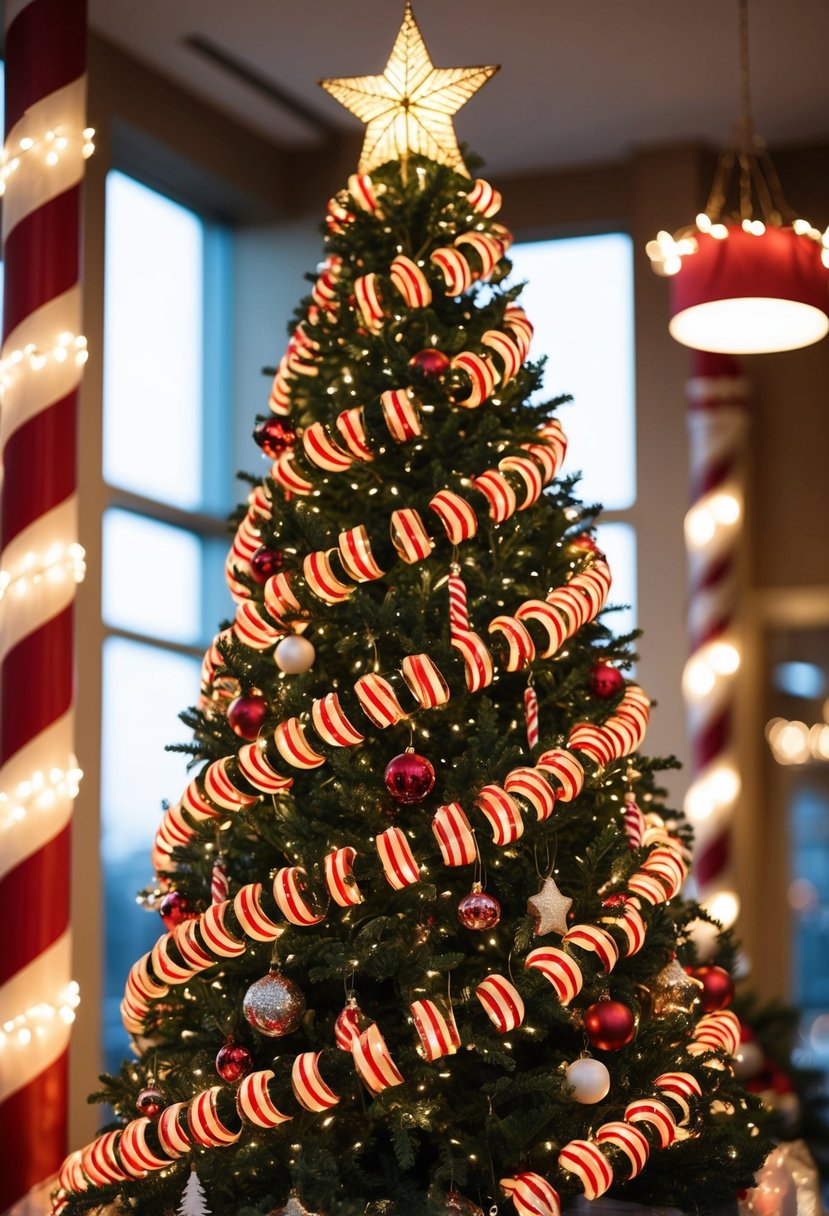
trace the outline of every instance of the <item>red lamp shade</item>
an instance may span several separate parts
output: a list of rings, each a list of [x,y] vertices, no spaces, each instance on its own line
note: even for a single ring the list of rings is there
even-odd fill
[[[795,349],[815,343],[829,333],[829,269],[823,264],[820,243],[789,228],[767,227],[758,235],[732,225],[721,239],[700,231],[696,234],[697,252],[683,255],[680,270],[672,276],[672,287],[670,332],[679,343],[701,350],[737,354],[761,353]]]

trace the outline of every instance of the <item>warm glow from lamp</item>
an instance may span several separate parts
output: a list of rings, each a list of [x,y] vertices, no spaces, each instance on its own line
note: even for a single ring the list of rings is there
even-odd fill
[[[791,228],[760,227],[756,230],[729,225],[727,239],[719,240],[708,234],[699,233],[696,252],[683,256],[680,269],[671,277],[671,318],[668,330],[677,341],[692,348],[722,353],[745,354],[768,353],[796,349],[816,343],[829,332],[829,273],[821,258],[821,245],[805,233],[799,234]]]

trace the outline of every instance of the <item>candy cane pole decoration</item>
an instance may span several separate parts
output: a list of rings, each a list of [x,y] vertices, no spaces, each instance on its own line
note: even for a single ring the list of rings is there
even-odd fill
[[[73,756],[73,605],[75,584],[83,574],[83,553],[77,543],[75,446],[78,388],[87,351],[80,330],[80,211],[84,158],[92,151],[91,132],[85,129],[86,0],[10,0],[6,7],[6,136],[2,167],[5,294],[0,379],[3,391],[0,442],[3,460],[0,603],[0,922],[9,927],[0,959],[0,1133],[4,1168],[0,1173],[0,1211],[4,1211],[55,1172],[65,1152],[68,1037],[78,993],[70,978],[69,899],[69,824],[79,774]]]
[[[729,356],[694,351],[691,378],[688,385],[691,477],[691,505],[684,522],[689,572],[688,624],[690,653],[682,678],[688,713],[692,782],[685,799],[685,809],[696,830],[695,875],[701,901],[716,917],[728,925],[738,916],[739,904],[734,889],[730,850],[731,824],[741,785],[734,755],[735,682],[741,658],[737,624],[740,553],[745,489],[744,459],[747,433],[747,382],[737,362]]]

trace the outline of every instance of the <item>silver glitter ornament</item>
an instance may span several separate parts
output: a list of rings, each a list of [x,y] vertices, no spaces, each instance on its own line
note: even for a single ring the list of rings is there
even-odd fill
[[[272,970],[268,975],[253,983],[247,991],[243,1000],[243,1012],[248,1022],[261,1033],[270,1037],[280,1037],[293,1031],[300,1024],[306,1008],[305,998],[299,986],[276,970]]]

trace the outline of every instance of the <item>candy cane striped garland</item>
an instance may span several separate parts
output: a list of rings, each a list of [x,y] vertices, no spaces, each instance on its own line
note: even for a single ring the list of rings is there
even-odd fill
[[[522,1024],[525,1011],[524,1002],[514,985],[502,975],[491,974],[476,987],[476,995],[488,1017],[492,1021],[499,1033],[503,1034],[515,1029]]]
[[[596,1199],[606,1192],[613,1183],[613,1174],[610,1164],[597,1145],[585,1140],[572,1140],[559,1151],[558,1162],[560,1168],[577,1176],[582,1183],[585,1198],[591,1201]]]
[[[295,1058],[292,1068],[291,1078],[293,1091],[297,1100],[305,1109],[314,1113],[319,1113],[339,1103],[340,1098],[327,1084],[322,1077],[319,1067],[320,1052],[304,1052]]]
[[[404,1078],[395,1064],[389,1052],[383,1036],[376,1025],[372,1025],[356,1038],[352,1046],[353,1059],[359,1076],[372,1092],[379,1093],[384,1089],[404,1083]]]
[[[621,1151],[630,1163],[629,1179],[636,1177],[646,1165],[650,1151],[650,1143],[644,1133],[635,1126],[625,1122],[617,1121],[602,1125],[595,1133],[595,1138],[598,1144],[609,1144]]]
[[[526,1172],[514,1176],[500,1179],[500,1185],[505,1194],[512,1199],[519,1216],[560,1216],[561,1210],[559,1195],[551,1185],[540,1175],[530,1172]]]
[[[243,1079],[237,1091],[237,1110],[240,1118],[257,1126],[265,1128],[271,1128],[290,1120],[292,1116],[282,1113],[277,1107],[270,1093],[269,1086],[275,1075],[271,1069],[252,1073]]]
[[[461,1043],[451,1006],[428,999],[414,1001],[410,1006],[413,1021],[420,1040],[419,1053],[430,1062],[450,1054],[455,1054]]]

